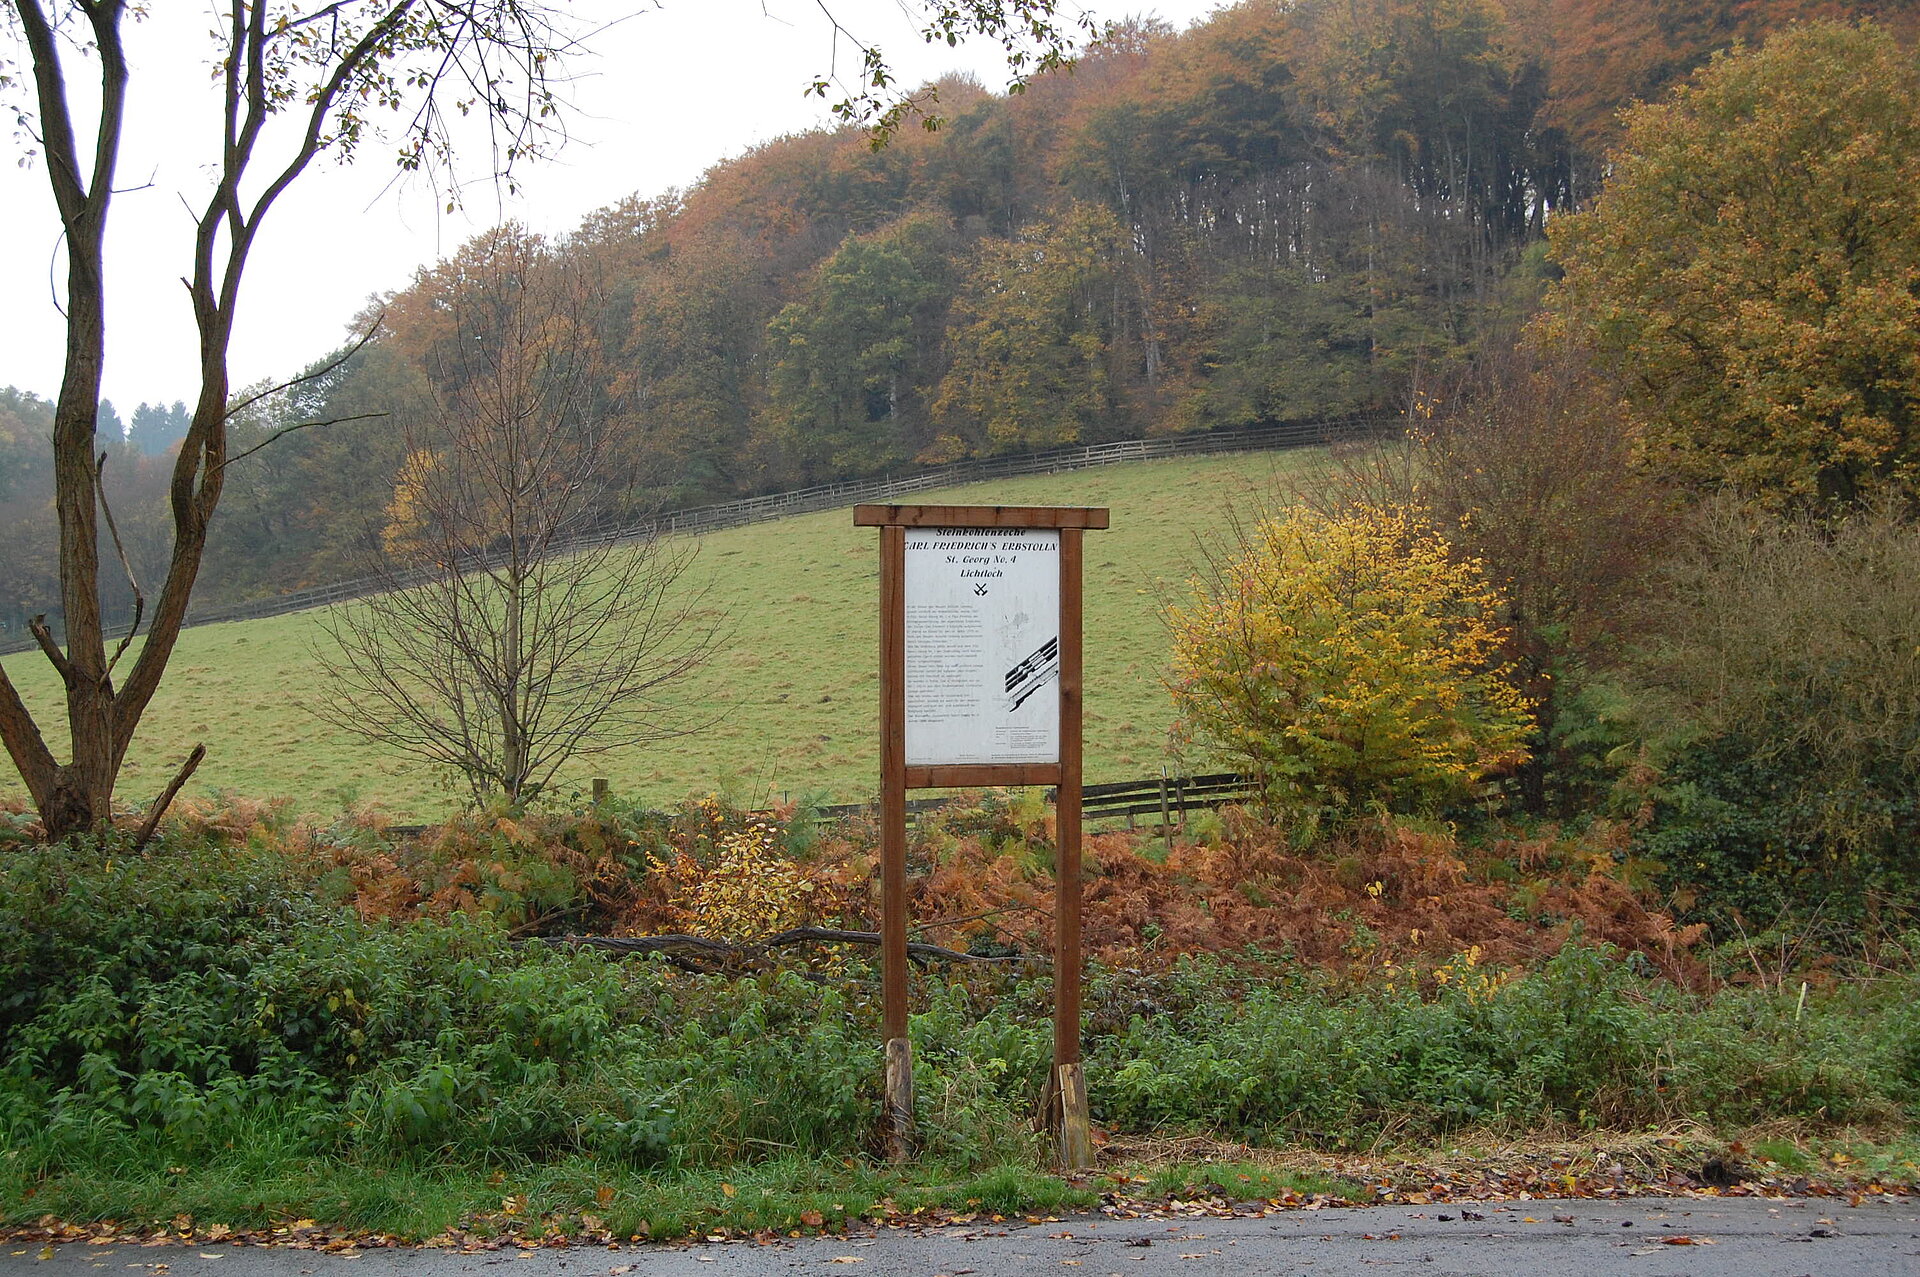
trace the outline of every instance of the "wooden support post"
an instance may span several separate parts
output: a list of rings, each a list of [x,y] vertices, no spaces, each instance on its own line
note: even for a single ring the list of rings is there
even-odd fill
[[[1085,1089],[1081,1073],[1081,919],[1082,715],[1082,528],[1065,528],[1060,535],[1060,774],[1056,811],[1057,831],[1054,1044],[1055,1069],[1059,1085],[1059,1157],[1063,1170],[1079,1169],[1090,1159]],[[1079,1084],[1071,1090],[1066,1084],[1070,1074]]]
[[[597,807],[604,805],[608,800],[610,792],[610,786],[608,778],[593,778],[592,783],[592,802]]]
[[[913,1110],[911,1052],[908,1037],[908,973],[906,901],[905,636],[904,609],[905,527],[891,526],[881,528],[881,742],[882,746],[881,835],[883,1035],[887,1044],[886,1098],[890,1154],[897,1162],[911,1159]]]

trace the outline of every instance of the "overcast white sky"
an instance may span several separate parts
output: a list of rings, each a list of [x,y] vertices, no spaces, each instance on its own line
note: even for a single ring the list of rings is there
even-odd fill
[[[655,11],[642,0],[585,0],[568,6],[583,14],[638,13],[595,39],[592,54],[573,62],[571,141],[553,162],[520,171],[523,191],[513,199],[488,184],[469,191],[462,211],[447,215],[443,200],[419,182],[396,182],[391,146],[369,146],[351,169],[322,161],[270,212],[246,278],[231,358],[233,385],[288,375],[341,343],[348,323],[372,294],[395,288],[486,226],[511,217],[547,233],[571,230],[586,213],[637,192],[648,196],[691,183],[713,164],[762,142],[826,122],[826,104],[803,91],[829,64],[833,46],[817,0],[667,0]],[[181,277],[190,267],[192,220],[187,207],[205,199],[208,158],[218,139],[218,101],[207,80],[207,0],[154,0],[152,17],[131,29],[132,97],[108,242],[109,324],[104,392],[126,419],[139,401],[192,401],[197,389],[194,335]],[[0,379],[50,399],[57,392],[65,337],[56,293],[64,287],[64,266],[43,165],[0,165]],[[901,0],[828,0],[833,13],[854,35],[884,47],[903,85],[924,82],[952,70],[971,70],[988,88],[1000,89],[1006,76],[997,45],[978,41],[957,49],[924,45]],[[1154,14],[1181,28],[1221,6],[1224,0],[1085,0],[1098,19]]]

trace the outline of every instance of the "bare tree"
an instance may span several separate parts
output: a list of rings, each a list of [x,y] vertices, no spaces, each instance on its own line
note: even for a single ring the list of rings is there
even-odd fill
[[[538,238],[511,226],[482,236],[436,274],[438,325],[424,357],[434,408],[425,424],[403,423],[407,450],[371,573],[385,590],[334,612],[323,622],[332,644],[322,652],[334,698],[313,706],[331,724],[456,772],[479,802],[498,796],[516,804],[539,793],[568,759],[674,736],[696,725],[675,701],[676,682],[711,653],[720,635],[720,619],[685,577],[697,547],[691,540],[580,541],[610,498],[600,488],[607,416],[596,401],[596,349],[590,322],[600,303]]]
[[[72,761],[61,763],[11,681],[0,670],[0,736],[52,840],[108,823],[114,786],[140,720],[157,690],[182,628],[229,463],[229,391],[228,351],[239,313],[240,286],[260,230],[279,198],[325,153],[348,160],[391,119],[398,125],[401,167],[415,170],[452,159],[449,119],[473,115],[491,126],[492,168],[498,174],[558,138],[552,81],[575,42],[562,31],[566,6],[534,0],[214,0],[218,21],[207,48],[224,102],[212,191],[197,208],[187,279],[200,351],[200,389],[170,481],[172,548],[154,600],[135,593],[135,629],[146,626],[145,644],[107,647],[100,604],[102,497],[96,435],[105,352],[107,275],[104,245],[121,152],[130,78],[123,27],[145,7],[127,0],[0,0],[0,90],[42,159],[65,245],[67,346],[52,435],[65,649],[41,618],[31,632],[62,680]],[[929,39],[979,35],[1002,43],[1017,80],[1064,58],[1072,33],[1052,20],[1056,0],[928,0],[914,5]],[[861,44],[861,78],[837,108],[846,119],[897,123],[891,77],[877,49]],[[69,79],[69,71],[92,66],[93,92]],[[837,44],[846,36],[823,4]],[[116,684],[116,668],[131,654],[131,666]],[[836,76],[812,86],[824,94]]]
[[[1625,412],[1580,350],[1527,340],[1511,345],[1492,344],[1478,366],[1434,393],[1416,392],[1400,438],[1337,451],[1333,473],[1318,489],[1301,495],[1322,505],[1397,504],[1418,506],[1460,552],[1482,562],[1507,599],[1512,675],[1535,706],[1534,758],[1516,776],[1526,805],[1539,812],[1550,805],[1546,787],[1565,697],[1580,687],[1579,675],[1614,664],[1626,643],[1648,622],[1645,602],[1677,524],[1671,493],[1636,465]]]

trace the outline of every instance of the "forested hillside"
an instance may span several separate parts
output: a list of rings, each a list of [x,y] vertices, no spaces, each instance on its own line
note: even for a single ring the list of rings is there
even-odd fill
[[[565,311],[532,340],[590,370],[594,416],[612,436],[603,502],[614,515],[1032,447],[1399,409],[1421,383],[1437,383],[1531,313],[1547,270],[1539,249],[1546,220],[1597,192],[1618,107],[1661,90],[1718,49],[1805,16],[1868,14],[1910,31],[1914,5],[1803,0],[1248,0],[1183,33],[1147,21],[1125,25],[1077,67],[1008,98],[959,79],[939,84],[938,130],[906,129],[878,150],[858,131],[790,136],[720,164],[689,190],[634,196],[545,243],[512,226],[479,237],[360,316],[375,337],[347,358],[316,358],[314,379],[251,405],[236,432],[236,455],[288,428],[317,421],[234,464],[200,597],[264,595],[356,574],[404,501],[405,426],[451,400],[465,330],[485,321],[474,290],[503,248],[564,280]],[[8,521],[0,612],[55,611],[45,463],[29,445],[40,404],[19,395],[0,404],[0,495]],[[142,509],[161,500],[159,476],[130,449],[110,487],[135,571],[147,554]]]

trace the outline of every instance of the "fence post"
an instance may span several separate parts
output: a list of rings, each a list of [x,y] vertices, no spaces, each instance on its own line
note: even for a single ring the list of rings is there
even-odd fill
[[[1169,810],[1167,770],[1163,764],[1159,780],[1159,799],[1161,811],[1161,828],[1164,847],[1170,856],[1171,850],[1171,818]]]

